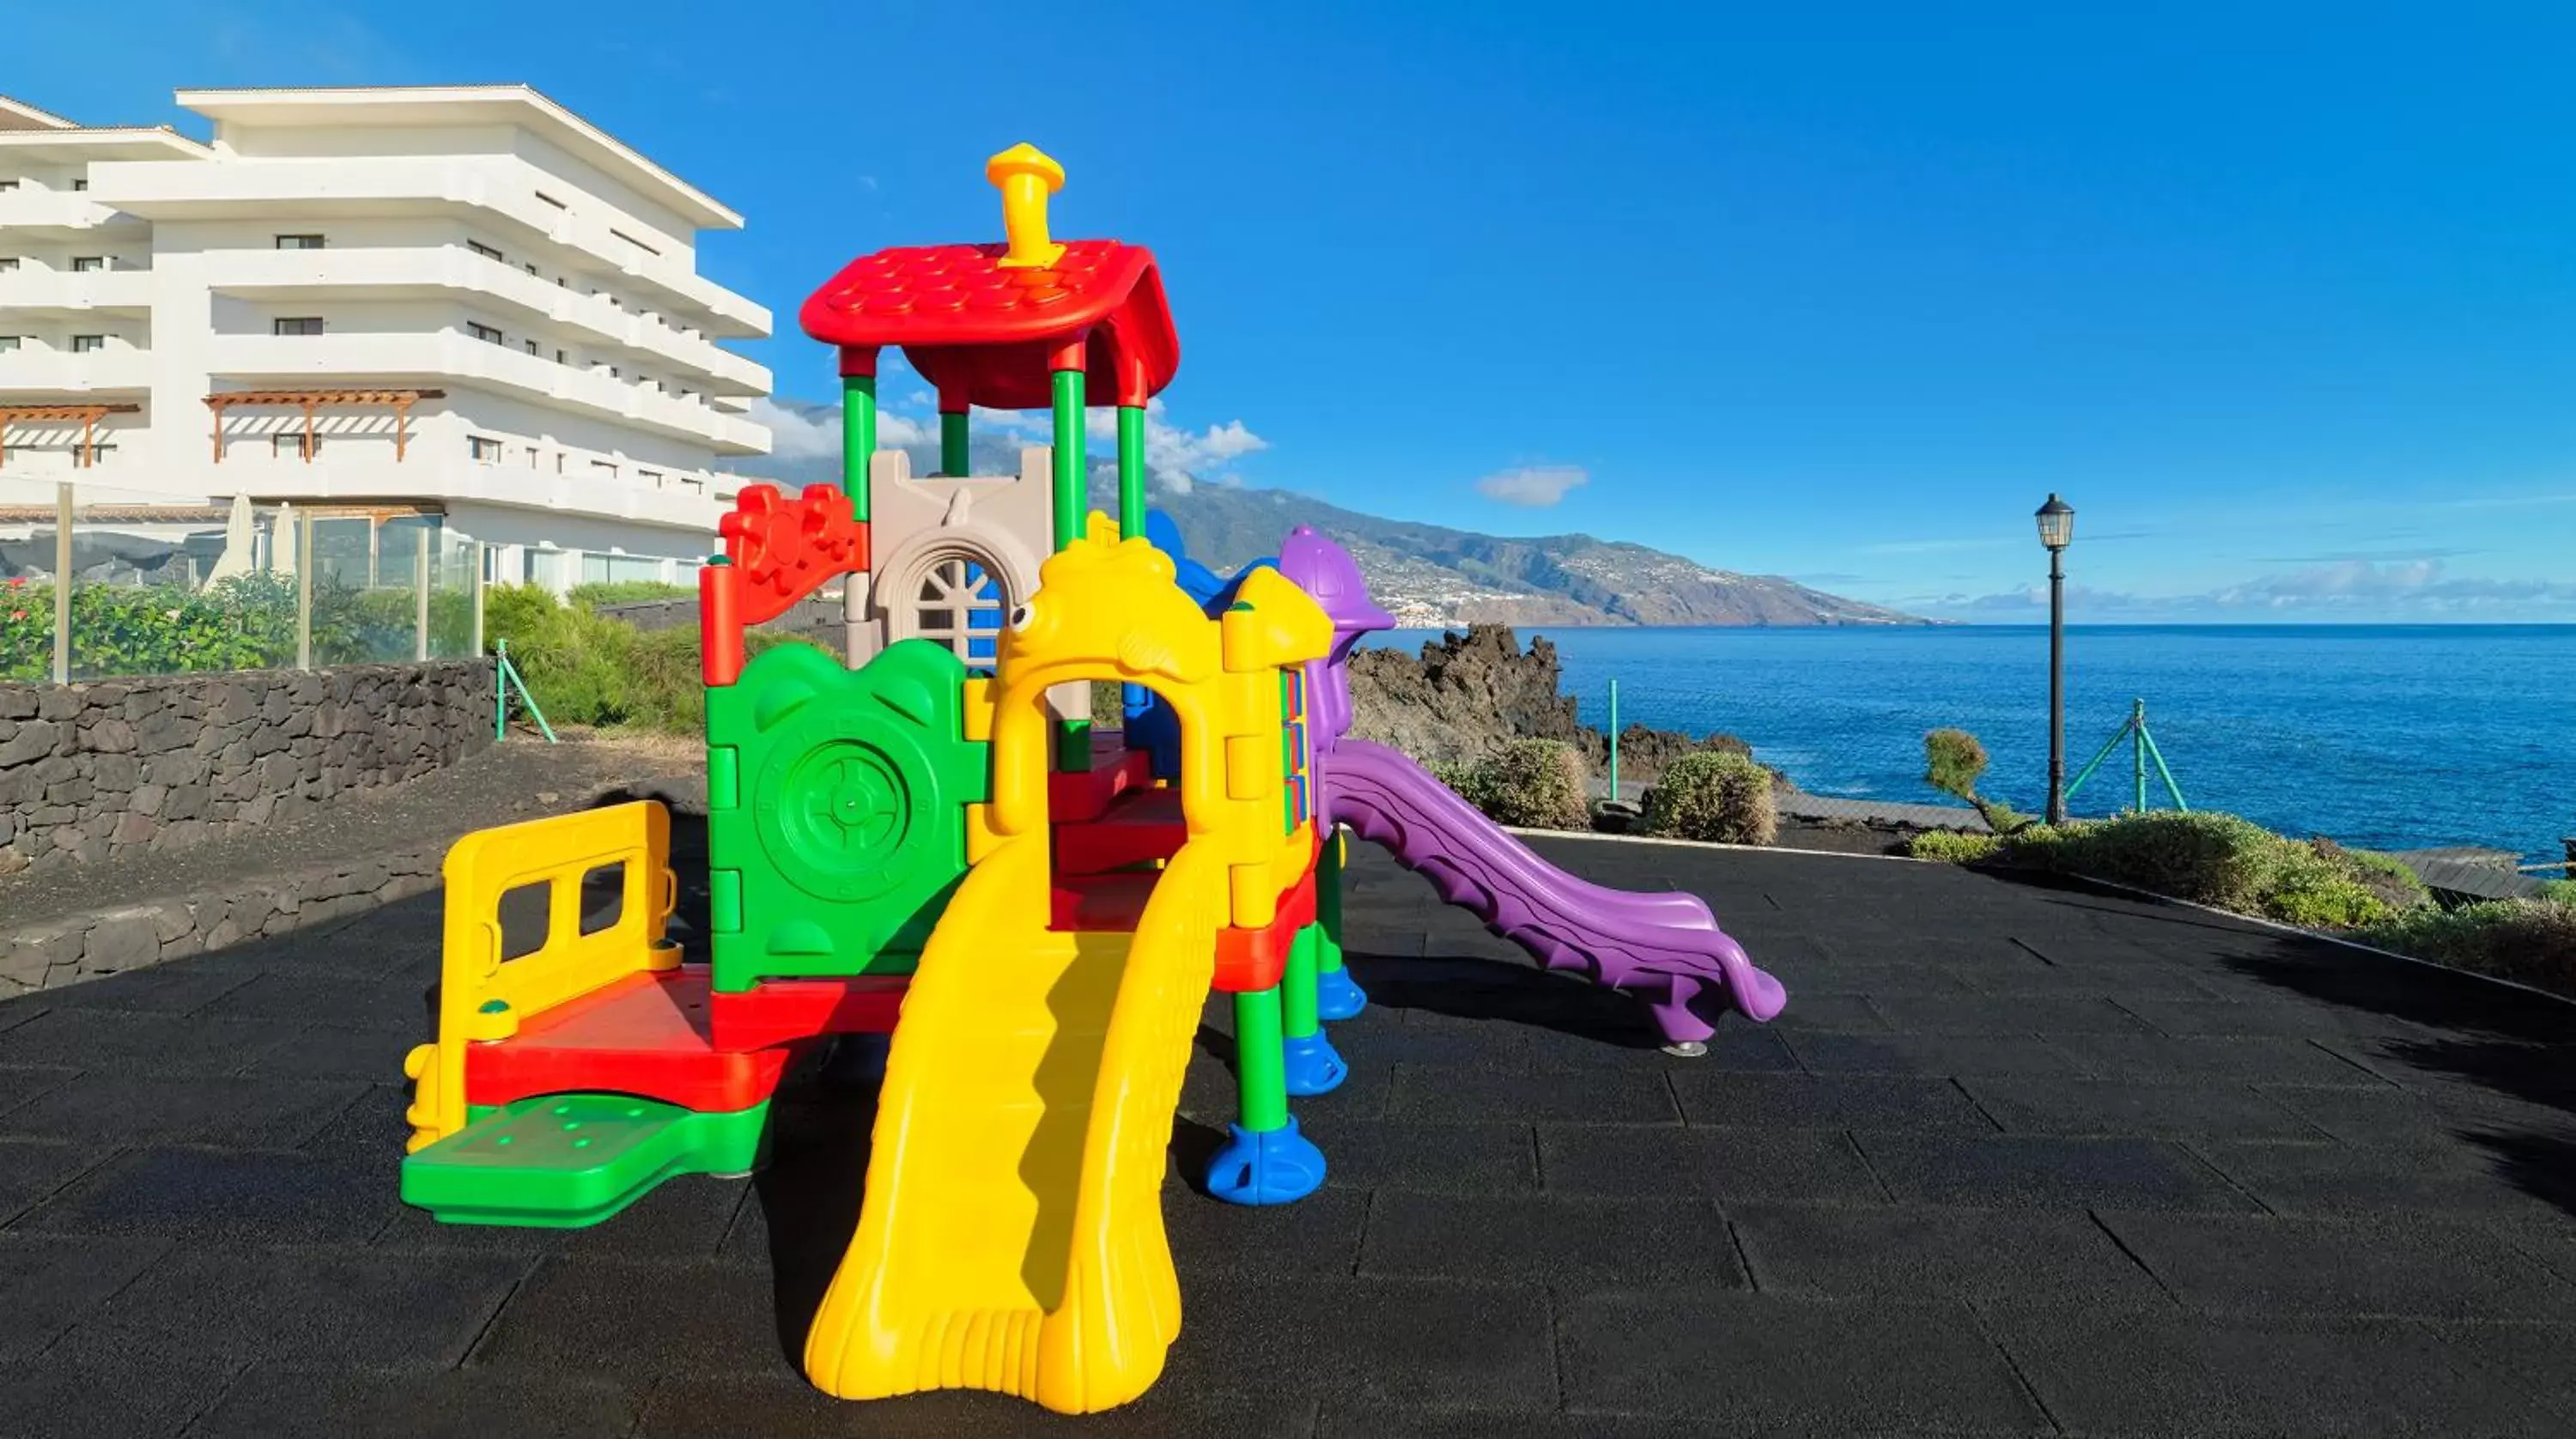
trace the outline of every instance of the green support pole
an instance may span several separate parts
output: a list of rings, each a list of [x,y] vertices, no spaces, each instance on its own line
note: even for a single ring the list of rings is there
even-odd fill
[[[1282,988],[1277,986],[1235,996],[1237,1060],[1238,1122],[1246,1131],[1258,1134],[1283,1129],[1289,1118],[1284,1070]]]
[[[971,471],[968,416],[965,412],[944,412],[940,414],[941,428],[941,474],[948,476],[965,476]]]
[[[1145,409],[1139,406],[1120,406],[1117,411],[1117,455],[1120,535],[1123,539],[1145,534],[1147,499],[1145,471]]]
[[[877,381],[873,375],[844,375],[843,380],[843,489],[853,502],[855,518],[863,522],[869,519],[870,466],[877,444]]]
[[[1343,903],[1341,880],[1343,840],[1336,829],[1326,835],[1317,864],[1317,934],[1318,974],[1336,972],[1344,968],[1342,945]]]
[[[1085,375],[1078,369],[1057,370],[1052,374],[1053,504],[1053,547],[1060,552],[1082,537],[1086,515],[1085,472],[1087,467],[1085,417]]]
[[[1320,925],[1309,924],[1298,931],[1286,960],[1282,982],[1283,1035],[1290,1039],[1308,1038],[1319,1033],[1321,1024],[1317,1009],[1317,980],[1319,971]]]
[[[2146,744],[2143,727],[2143,699],[2133,699],[2133,711],[2129,724],[2132,739],[2135,812],[2143,814],[2147,809],[2146,768]]]
[[[1066,549],[1084,534],[1086,515],[1085,473],[1087,468],[1085,421],[1085,375],[1080,369],[1059,369],[1052,373],[1053,464],[1053,539],[1056,552]],[[1061,720],[1057,740],[1057,768],[1068,773],[1090,769],[1089,718]]]
[[[2147,753],[2179,811],[2188,812],[2188,806],[2149,731],[2141,718],[2140,736],[2146,748]]]

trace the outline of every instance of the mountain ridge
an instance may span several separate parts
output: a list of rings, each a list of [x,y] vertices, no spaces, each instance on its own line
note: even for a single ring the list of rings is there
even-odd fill
[[[1345,546],[1359,564],[1377,601],[1405,628],[1445,628],[1483,622],[1519,625],[1777,627],[1931,625],[1935,621],[1821,591],[1788,579],[1717,569],[1639,544],[1576,534],[1533,537],[1494,536],[1456,527],[1368,515],[1294,492],[1198,482],[1185,490],[1159,488],[1154,501],[1178,525],[1191,558],[1224,572],[1276,551],[1278,540],[1294,525],[1309,525]],[[837,454],[761,456],[741,463],[743,474],[798,485],[839,480]],[[972,457],[976,473],[1017,473],[1019,443],[1009,436],[978,436]],[[1115,510],[1115,479],[1096,469],[1089,494],[1094,507]],[[813,423],[831,419],[833,409],[779,400],[779,406]],[[936,468],[936,445],[908,446],[918,473]]]

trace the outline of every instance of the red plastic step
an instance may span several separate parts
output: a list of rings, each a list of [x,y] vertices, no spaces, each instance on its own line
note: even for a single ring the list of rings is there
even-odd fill
[[[1117,798],[1099,819],[1057,823],[1054,828],[1054,869],[1069,876],[1098,874],[1152,860],[1169,859],[1187,839],[1178,788],[1151,788],[1131,791]]]
[[[1151,760],[1149,754],[1117,747],[1114,736],[1108,740],[1095,736],[1091,770],[1052,773],[1049,777],[1049,816],[1052,823],[1080,823],[1099,819],[1117,796],[1152,786]]]
[[[1274,921],[1260,930],[1228,926],[1218,930],[1214,989],[1225,992],[1256,992],[1278,984],[1297,932],[1316,919],[1316,877],[1311,863],[1278,898]],[[1160,876],[1157,872],[1058,876],[1051,882],[1051,928],[1057,931],[1133,932]]]
[[[701,1112],[737,1112],[769,1099],[790,1057],[785,1049],[724,1050],[712,1042],[708,969],[685,966],[677,970],[635,974],[531,1018],[509,1039],[468,1046],[464,1097],[471,1105],[502,1105],[533,1096],[573,1091],[621,1093],[661,1100]]]
[[[728,1049],[764,1049],[833,1034],[893,1032],[909,982],[909,976],[859,976],[827,979],[766,979],[747,992],[715,994],[712,998],[712,1032],[719,1046]]]

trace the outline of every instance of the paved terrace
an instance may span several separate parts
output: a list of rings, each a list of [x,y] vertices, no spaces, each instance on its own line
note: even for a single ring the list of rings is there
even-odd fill
[[[1373,852],[1354,869],[1353,962],[1379,1004],[1337,1034],[1354,1077],[1302,1113],[1333,1159],[1332,1186],[1297,1207],[1248,1213],[1169,1189],[1188,1319],[1163,1383],[1133,1410],[1075,1425],[993,1396],[947,1394],[855,1407],[810,1394],[788,1359],[856,1213],[870,1121],[866,1080],[820,1076],[781,1099],[775,1162],[752,1184],[681,1181],[603,1228],[576,1233],[442,1228],[396,1204],[401,1054],[423,1034],[422,990],[437,966],[434,896],[316,931],[0,1006],[0,1428],[13,1435],[989,1435],[1670,1436],[1736,1434],[2565,1434],[2576,1391],[2576,1017],[2555,1002],[2177,909],[1897,862],[1567,840],[1548,849],[1594,879],[1699,890],[1794,992],[1781,1025],[1730,1027],[1703,1061],[1667,1059],[1627,1003],[1530,969]],[[1223,1123],[1228,1089],[1210,1036],[1173,1147],[1192,1168]]]

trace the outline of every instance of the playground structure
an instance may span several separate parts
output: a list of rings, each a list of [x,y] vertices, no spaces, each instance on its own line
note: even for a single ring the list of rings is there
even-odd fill
[[[1178,347],[1152,254],[1115,241],[1050,241],[1043,211],[1063,172],[1025,145],[988,165],[1004,196],[1008,244],[892,249],[854,261],[804,305],[804,328],[839,350],[847,487],[745,488],[701,581],[708,750],[709,934],[702,964],[666,938],[675,899],[665,810],[644,802],[480,832],[450,852],[439,1034],[405,1061],[416,1086],[402,1196],[449,1222],[573,1226],[600,1222],[675,1174],[743,1175],[758,1165],[769,1100],[798,1051],[838,1035],[891,1034],[859,1222],[806,1340],[805,1371],[824,1390],[854,1400],[957,1387],[1003,1390],[1067,1413],[1108,1409],[1145,1391],[1179,1331],[1180,1295],[1160,1208],[1173,1115],[1207,998],[1232,996],[1238,1115],[1201,1182],[1214,1199],[1249,1205],[1295,1202],[1322,1185],[1326,1157],[1290,1112],[1290,1098],[1330,1092],[1348,1074],[1323,1027],[1366,1006],[1341,956],[1342,829],[1375,841],[1548,965],[1638,995],[1677,1052],[1695,1052],[1726,1005],[1767,1021],[1786,999],[1692,896],[1607,891],[1557,871],[1398,753],[1353,739],[1345,660],[1362,635],[1390,627],[1345,551],[1306,528],[1230,579],[1195,564],[1145,500],[1143,409],[1177,371]],[[939,391],[942,473],[915,479],[907,455],[876,450],[875,373],[888,344]],[[967,475],[970,407],[1052,410],[1053,445],[1026,450],[1017,478]],[[848,660],[795,643],[747,656],[744,631],[837,581],[850,619]],[[1117,515],[1085,507],[1087,396],[1105,392],[1116,408]],[[507,898],[543,889],[547,922],[531,952],[504,957]],[[1122,685],[1122,729],[1092,731],[1089,685]]]

